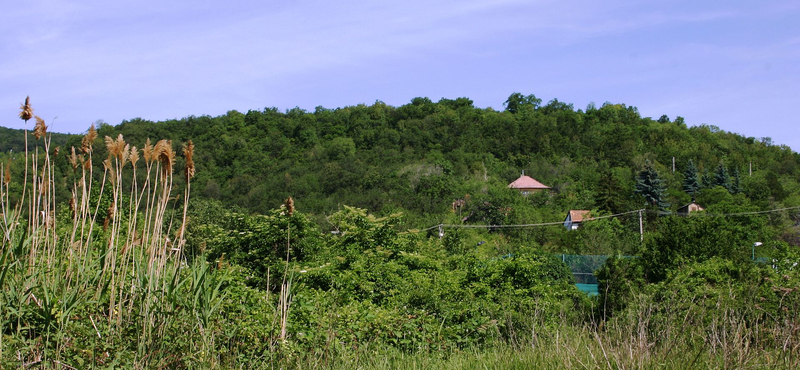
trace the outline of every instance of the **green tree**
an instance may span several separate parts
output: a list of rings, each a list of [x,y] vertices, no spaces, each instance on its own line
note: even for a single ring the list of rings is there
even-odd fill
[[[718,217],[678,217],[672,216],[661,218],[658,227],[658,232],[653,234],[646,240],[641,260],[649,282],[661,282],[667,275],[669,271],[689,263],[705,261],[714,257],[719,257],[739,262],[743,262],[749,259],[749,246],[756,241],[758,236],[749,228],[729,219]]]
[[[720,162],[715,172],[714,182],[714,186],[722,186],[730,192],[731,190],[731,180],[726,168],[723,163]]]
[[[622,186],[612,172],[606,169],[601,173],[600,181],[598,185],[596,198],[596,204],[598,208],[614,213],[618,213],[623,211],[624,203],[619,197],[624,193]]]
[[[506,111],[513,113],[517,113],[522,106],[528,105],[534,108],[538,108],[540,105],[542,100],[537,98],[532,94],[525,96],[520,93],[516,92],[509,96],[507,100],[503,103],[506,108]]]
[[[692,160],[689,160],[686,169],[683,174],[684,176],[683,189],[686,193],[692,195],[692,201],[700,190],[701,186],[698,176],[698,172],[697,168]]]
[[[666,187],[663,180],[659,177],[658,173],[649,161],[645,164],[645,168],[638,173],[635,189],[636,194],[643,196],[647,204],[662,210],[666,210],[670,205],[666,200]]]
[[[715,186],[714,180],[707,170],[706,169],[703,173],[701,180],[702,182],[702,187],[705,188],[711,188]]]
[[[739,168],[735,168],[733,172],[733,176],[731,182],[731,187],[730,191],[735,194],[739,194],[742,190],[741,185],[741,180],[740,173],[738,169]]]

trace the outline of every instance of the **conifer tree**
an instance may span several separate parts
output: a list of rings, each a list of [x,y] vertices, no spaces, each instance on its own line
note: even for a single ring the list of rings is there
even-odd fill
[[[599,209],[605,210],[614,213],[622,212],[624,206],[619,197],[623,192],[623,188],[612,172],[608,170],[604,170],[601,174],[600,183],[598,187],[596,199],[596,204]]]
[[[648,161],[643,170],[638,173],[635,189],[636,193],[643,196],[648,204],[656,207],[661,210],[666,210],[670,205],[666,200],[666,187],[663,180],[659,176],[657,172],[650,162]]]
[[[737,194],[741,192],[741,181],[740,174],[738,168],[734,168],[731,186],[731,191],[733,194]]]
[[[701,180],[702,186],[702,188],[711,188],[716,185],[714,185],[714,181],[711,175],[709,174],[707,168],[703,173]]]
[[[722,162],[720,162],[716,170],[714,180],[714,186],[721,186],[731,192],[731,184],[730,177],[728,173],[726,168]]]
[[[686,193],[691,195],[693,202],[696,195],[701,189],[701,184],[698,175],[698,170],[692,160],[689,160],[686,169],[683,174],[684,176],[683,189]]]

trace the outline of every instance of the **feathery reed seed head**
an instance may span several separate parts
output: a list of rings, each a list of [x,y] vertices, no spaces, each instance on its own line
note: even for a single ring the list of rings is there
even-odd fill
[[[139,156],[138,149],[134,146],[130,147],[130,148],[128,156],[133,166],[135,167],[140,157]]]
[[[78,156],[76,155],[75,146],[71,147],[71,153],[68,157],[69,162],[73,169],[74,170],[76,170],[78,166],[79,161],[78,160]]]
[[[76,204],[74,196],[69,199],[69,208],[72,214],[72,217],[75,218],[76,214]]]
[[[130,154],[130,145],[126,143],[125,144],[122,150],[121,157],[121,161],[123,166],[126,164],[129,158]]]
[[[292,197],[291,196],[286,199],[285,204],[286,209],[289,216],[293,215],[293,214],[295,210],[294,201]]]
[[[162,139],[156,144],[154,153],[155,152],[158,159],[161,163],[164,173],[172,173],[172,169],[174,164],[175,157],[175,153],[172,148],[172,142],[167,140]]]
[[[151,143],[151,140],[148,138],[146,141],[145,145],[143,148],[143,155],[146,162],[148,164],[152,163],[155,158],[153,152],[154,154],[154,147]]]
[[[47,127],[44,120],[40,117],[38,116],[34,116],[36,122],[33,134],[36,139],[38,140],[42,137],[46,135]]]
[[[190,179],[190,178],[194,177],[195,173],[195,165],[193,159],[194,144],[191,139],[183,146],[183,153],[185,157],[186,161],[185,175]]]
[[[6,164],[6,165],[4,169],[4,175],[3,179],[4,185],[10,184],[9,183],[11,179],[11,175],[10,171],[11,163],[10,159],[9,159]]]
[[[31,97],[27,96],[24,104],[21,104],[21,108],[20,106],[21,111],[19,114],[19,118],[25,121],[26,122],[32,118],[33,118],[33,110],[31,107],[30,102],[30,98]]]
[[[92,124],[86,135],[82,138],[82,147],[81,149],[83,153],[90,153],[92,150],[93,143],[95,139],[96,139],[98,135],[94,124]]]

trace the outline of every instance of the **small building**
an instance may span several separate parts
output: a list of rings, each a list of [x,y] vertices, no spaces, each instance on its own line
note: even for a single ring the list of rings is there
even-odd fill
[[[705,210],[705,208],[694,202],[685,205],[677,209],[677,213],[682,216],[688,216],[690,213]]]
[[[578,229],[581,224],[584,220],[588,220],[591,219],[590,210],[570,210],[567,215],[564,222],[564,226],[569,230],[574,230]]]
[[[527,195],[534,192],[546,190],[551,188],[530,177],[525,175],[523,171],[521,176],[517,179],[508,185],[508,188],[518,189],[523,195]]]

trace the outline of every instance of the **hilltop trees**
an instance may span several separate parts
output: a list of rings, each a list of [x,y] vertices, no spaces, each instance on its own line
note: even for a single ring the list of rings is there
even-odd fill
[[[509,96],[504,105],[507,111],[513,113],[517,113],[521,107],[526,106],[530,106],[535,109],[539,107],[542,101],[541,99],[536,98],[536,96],[532,94],[525,96],[520,93],[515,92]]]

